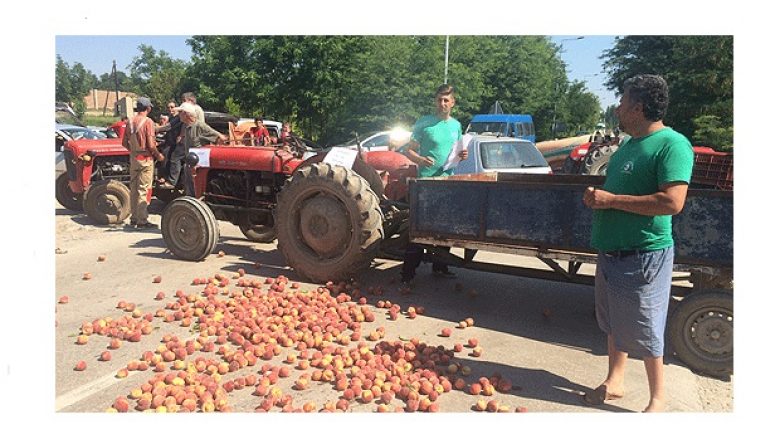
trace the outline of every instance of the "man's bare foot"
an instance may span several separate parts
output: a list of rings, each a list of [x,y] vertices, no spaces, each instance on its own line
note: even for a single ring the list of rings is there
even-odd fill
[[[619,399],[623,397],[625,392],[624,389],[624,385],[621,383],[610,383],[609,381],[605,381],[602,385],[606,388],[605,400],[614,400]]]
[[[643,411],[643,413],[664,412],[665,404],[663,400],[659,399],[651,399],[649,404]]]

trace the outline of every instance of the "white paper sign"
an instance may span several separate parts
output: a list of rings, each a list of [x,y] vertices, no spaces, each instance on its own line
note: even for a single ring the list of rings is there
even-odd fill
[[[455,141],[453,145],[452,149],[443,167],[445,171],[453,168],[457,166],[461,161],[459,155],[462,151],[466,150],[471,140],[472,136],[471,134],[464,134],[460,139]]]
[[[210,167],[210,148],[190,148],[189,151],[194,153],[198,155],[198,160],[197,167]]]
[[[339,147],[333,147],[327,154],[323,160],[324,163],[329,163],[335,165],[339,165],[349,169],[351,168],[357,156],[358,151],[347,148]]]

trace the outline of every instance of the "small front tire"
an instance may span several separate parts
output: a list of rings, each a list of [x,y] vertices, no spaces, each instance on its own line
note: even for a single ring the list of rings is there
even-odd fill
[[[112,180],[106,180],[92,183],[84,195],[83,208],[89,217],[99,224],[105,225],[122,223],[130,214],[131,210],[130,201],[130,190],[126,185],[118,181]]]
[[[58,202],[64,207],[69,210],[79,212],[83,211],[83,194],[76,194],[70,189],[68,176],[66,172],[56,178],[55,192],[55,196]]]
[[[213,213],[205,203],[193,197],[185,196],[171,201],[166,207],[162,214],[161,227],[162,235],[168,249],[179,258],[192,261],[201,261],[213,252],[219,239],[219,227]]]

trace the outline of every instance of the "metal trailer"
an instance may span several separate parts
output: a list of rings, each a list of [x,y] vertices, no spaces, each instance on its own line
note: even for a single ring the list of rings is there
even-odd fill
[[[410,204],[409,237],[411,242],[424,245],[439,260],[461,268],[590,285],[594,284],[594,277],[579,273],[582,264],[596,262],[598,252],[590,247],[592,211],[582,203],[583,192],[589,186],[600,187],[605,179],[600,176],[498,174],[419,179],[410,182]],[[675,286],[672,291],[673,298],[680,300],[669,315],[666,334],[674,354],[693,370],[716,376],[726,376],[733,372],[733,191],[689,189],[684,211],[673,217],[673,232],[675,240],[675,271],[691,282],[692,287]],[[549,270],[474,261],[479,250],[537,257],[548,266]],[[439,247],[463,248],[463,258]]]

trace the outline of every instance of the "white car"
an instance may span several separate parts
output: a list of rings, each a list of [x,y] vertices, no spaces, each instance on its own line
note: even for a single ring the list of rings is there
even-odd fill
[[[552,170],[541,153],[532,142],[520,138],[483,135],[476,135],[467,140],[468,158],[460,162],[454,169],[453,173],[457,175],[462,174],[475,174],[489,172],[518,173],[531,174],[552,174]]]
[[[64,161],[63,148],[66,141],[82,139],[105,139],[106,135],[94,131],[88,128],[80,126],[67,124],[63,124],[55,123],[55,179],[66,172],[66,166]]]
[[[361,148],[367,151],[379,151],[396,150],[401,149],[409,143],[412,132],[402,129],[393,129],[395,130],[383,131],[374,133],[359,141]],[[354,141],[350,141],[334,146],[356,149],[358,144]]]

